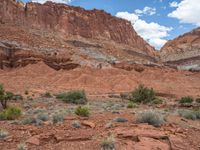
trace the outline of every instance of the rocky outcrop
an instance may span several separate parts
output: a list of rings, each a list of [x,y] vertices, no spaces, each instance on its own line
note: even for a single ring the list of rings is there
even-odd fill
[[[73,62],[70,58],[71,57],[56,57],[56,54],[50,55],[43,53],[39,52],[36,50],[30,49],[22,47],[18,43],[6,41],[0,41],[0,69],[10,68],[23,67],[29,64],[34,64],[39,62],[42,61],[49,66],[55,69],[55,70],[64,69],[68,69],[66,70],[77,68],[75,67],[81,66],[78,64]]]
[[[34,54],[36,45],[40,48],[43,43],[46,43],[45,47],[52,45],[53,41],[46,41],[47,37],[45,36],[43,32],[51,32],[54,36],[58,36],[57,41],[63,41],[62,45],[65,52],[69,52],[65,47],[74,47],[70,49],[76,49],[87,51],[98,51],[98,53],[101,48],[101,55],[109,55],[109,54],[113,57],[121,57],[115,52],[125,53],[124,59],[126,55],[139,58],[153,62],[155,61],[155,52],[153,47],[152,47],[139,36],[137,34],[133,28],[130,22],[110,15],[102,10],[86,10],[82,8],[78,7],[74,7],[62,4],[56,4],[51,2],[47,2],[44,4],[35,3],[29,2],[31,3],[24,4],[15,0],[0,0],[0,31],[0,40],[4,40],[24,42],[21,45],[27,44]],[[118,48],[114,53],[117,55],[110,54],[111,50],[109,49],[116,49],[114,46],[117,44],[121,44],[123,48]],[[37,43],[38,38],[30,39],[32,35],[36,35],[37,34],[43,39]],[[95,40],[96,40],[95,47],[89,44]],[[37,54],[30,55],[37,59],[41,59],[41,57],[36,57]],[[2,28],[6,26],[8,31],[4,34],[2,33],[6,30]],[[27,37],[22,36],[22,31],[24,31]],[[40,51],[40,56],[44,55],[44,51]],[[30,31],[34,29],[38,30],[37,33]],[[56,48],[55,43],[54,46],[59,52],[59,44]],[[14,34],[9,32],[18,29]],[[109,46],[105,46],[104,42],[109,43]],[[17,53],[23,53],[22,49],[20,52],[14,52]],[[7,26],[12,26],[13,30]],[[73,36],[73,40],[69,39]],[[15,51],[19,51],[19,49],[15,49]],[[3,55],[0,56],[3,58]],[[16,55],[11,56],[15,57]]]
[[[200,28],[198,28],[177,38],[173,40],[166,43],[162,48],[160,54],[162,61],[166,63],[167,64],[174,65],[178,66],[179,69],[187,70],[191,69],[192,70],[200,70]]]

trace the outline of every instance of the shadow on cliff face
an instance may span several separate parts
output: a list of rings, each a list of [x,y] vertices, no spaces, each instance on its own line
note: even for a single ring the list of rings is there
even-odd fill
[[[74,69],[80,66],[79,64],[75,63],[70,59],[69,58],[65,58],[55,57],[56,53],[53,54],[53,56],[51,55],[41,53],[37,53],[30,50],[27,50],[21,47],[17,43],[13,42],[0,42],[0,68],[2,69],[9,68],[13,68],[24,67],[28,65],[29,64],[35,64],[42,61],[43,62],[50,67],[56,70],[65,69],[65,70],[69,70]]]

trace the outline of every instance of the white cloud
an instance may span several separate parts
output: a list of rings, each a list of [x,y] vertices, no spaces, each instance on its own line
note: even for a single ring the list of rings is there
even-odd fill
[[[148,23],[144,20],[140,19],[135,13],[122,12],[118,12],[116,15],[116,16],[127,20],[131,22],[134,28],[138,34],[142,37],[150,44],[158,49],[159,49],[167,42],[164,38],[168,36],[168,32],[172,30],[172,28],[163,26],[158,24],[159,23],[152,22]]]
[[[137,9],[135,11],[136,14],[139,15],[145,14],[146,15],[152,15],[156,14],[156,8],[154,8],[146,6],[146,7],[143,8],[143,10]]]
[[[182,23],[189,23],[194,24],[198,26],[200,26],[200,16],[199,18],[200,11],[200,7],[199,3],[200,1],[198,0],[182,0],[181,2],[177,4],[176,10],[175,10],[167,15],[170,17],[175,18],[176,18]]]
[[[42,4],[46,2],[47,1],[51,1],[57,3],[70,3],[72,1],[70,0],[32,0],[32,2],[42,3]]]
[[[136,22],[139,18],[136,14],[127,12],[119,12],[115,15],[120,18],[125,19],[131,22],[132,24]]]
[[[176,7],[174,8],[178,7],[178,2],[174,1],[170,3],[169,2],[170,7]]]

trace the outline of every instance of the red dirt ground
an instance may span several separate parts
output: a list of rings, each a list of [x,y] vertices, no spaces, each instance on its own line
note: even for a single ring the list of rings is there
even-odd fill
[[[68,71],[64,70],[56,71],[41,62],[40,63],[26,66],[27,67],[6,71],[0,70],[0,83],[4,84],[5,88],[14,92],[20,92],[22,95],[27,89],[30,93],[37,94],[46,92],[44,91],[56,92],[74,89],[83,89],[89,94],[100,94],[111,93],[128,92],[132,90],[140,84],[145,84],[146,86],[154,88],[158,92],[163,94],[179,96],[200,96],[200,73],[195,73],[183,71],[178,71],[171,69],[166,68],[164,69],[153,67],[143,67],[146,69],[140,73],[134,70],[130,71],[114,68],[102,69],[80,68]]]

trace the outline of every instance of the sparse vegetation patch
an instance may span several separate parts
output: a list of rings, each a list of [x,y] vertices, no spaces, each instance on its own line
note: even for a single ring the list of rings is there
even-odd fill
[[[137,106],[137,104],[133,102],[130,101],[127,106],[127,108],[136,108]]]
[[[60,99],[67,103],[80,104],[86,104],[87,102],[87,100],[86,95],[84,91],[71,91],[69,92],[61,93],[56,96],[57,99]]]
[[[147,123],[156,127],[158,127],[164,123],[164,118],[161,114],[157,112],[152,110],[150,110],[142,112],[137,115],[137,122],[140,123]]]
[[[37,115],[37,119],[38,119],[42,121],[48,121],[49,119],[49,117],[47,113],[40,113]]]
[[[179,101],[180,104],[191,104],[192,103],[194,99],[190,96],[186,96],[188,97],[182,97]]]
[[[45,93],[41,96],[48,98],[49,98],[53,97],[50,92],[47,92]]]
[[[25,125],[29,125],[37,123],[36,122],[36,118],[32,117],[27,117],[29,118],[24,118],[26,119],[22,120],[22,124]]]
[[[163,104],[163,100],[160,98],[156,97],[152,102],[152,103],[157,105],[162,104]]]
[[[180,116],[190,120],[193,120],[200,119],[200,110],[181,110],[178,112]]]
[[[122,123],[128,122],[129,121],[125,118],[116,118],[112,121]]]
[[[132,96],[131,101],[138,103],[148,103],[152,101],[156,98],[155,93],[152,87],[151,89],[146,87],[143,85],[139,85],[131,94]]]
[[[16,107],[10,107],[6,109],[1,112],[0,113],[0,120],[12,120],[17,119],[21,116],[22,112],[20,108]]]
[[[62,123],[64,120],[64,115],[60,113],[55,113],[54,115],[53,113],[52,120],[54,124],[58,123]]]
[[[200,98],[197,98],[196,100],[197,101],[195,102],[200,104]]]
[[[113,136],[110,136],[102,140],[101,144],[101,148],[104,150],[114,150],[115,148],[115,140]]]
[[[88,107],[84,107],[80,106],[75,109],[75,114],[79,116],[86,117],[88,117],[90,113],[89,108]]]

